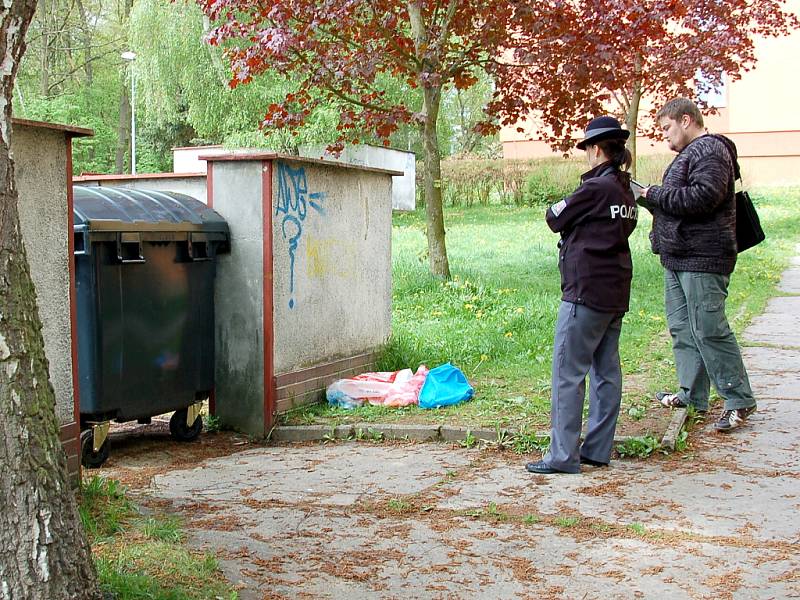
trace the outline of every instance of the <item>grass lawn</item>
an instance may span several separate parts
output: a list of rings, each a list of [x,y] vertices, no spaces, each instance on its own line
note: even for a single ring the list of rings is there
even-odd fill
[[[92,549],[102,591],[110,598],[121,600],[235,600],[239,595],[225,579],[213,555],[187,549],[180,519],[173,516],[143,515],[126,496],[125,489],[115,480],[95,476],[84,478],[79,499],[79,512]]]
[[[414,407],[400,409],[367,406],[348,411],[323,404],[298,409],[283,416],[284,424],[375,422],[429,422],[476,427],[509,427],[531,432],[549,427],[550,366],[555,319],[560,299],[560,281],[557,265],[557,237],[545,225],[542,208],[483,206],[446,210],[447,243],[453,279],[445,282],[428,275],[423,210],[393,216],[393,334],[378,368],[391,371],[424,363],[430,367],[449,361],[462,369],[476,390],[475,399],[459,406],[427,411]],[[650,401],[653,391],[676,386],[672,356],[664,314],[662,268],[649,246],[650,214],[643,210],[632,240],[634,275],[630,312],[625,317],[620,348],[624,379],[624,393],[620,432],[638,435],[663,433],[665,411]],[[731,282],[727,313],[735,332],[740,333],[755,315],[763,310],[800,238],[800,189],[779,189],[753,193],[768,241],[741,255]]]

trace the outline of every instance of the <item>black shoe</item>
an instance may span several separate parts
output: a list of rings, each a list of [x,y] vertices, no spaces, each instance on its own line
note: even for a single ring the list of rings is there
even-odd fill
[[[743,425],[746,421],[748,417],[756,411],[756,404],[750,407],[739,409],[724,410],[719,419],[714,426],[717,431],[722,432],[728,432]]]
[[[563,473],[557,469],[553,468],[543,461],[539,461],[537,462],[531,462],[526,464],[526,468],[528,472],[539,474],[548,474]]]
[[[584,456],[580,456],[580,463],[596,467],[607,467],[608,463],[593,460]]]

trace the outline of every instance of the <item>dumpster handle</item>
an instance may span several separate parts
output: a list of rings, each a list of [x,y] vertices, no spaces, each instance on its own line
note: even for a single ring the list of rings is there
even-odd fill
[[[146,263],[143,255],[141,239],[139,233],[122,232],[117,235],[117,257],[120,262],[124,264],[141,263]]]
[[[202,234],[198,235],[192,233],[189,235],[188,244],[188,254],[193,262],[212,260],[211,245],[207,239],[207,235]]]
[[[74,249],[73,254],[77,256],[84,256],[89,254],[90,246],[88,238],[88,233],[85,231],[74,231],[73,236],[74,243],[73,247]]]

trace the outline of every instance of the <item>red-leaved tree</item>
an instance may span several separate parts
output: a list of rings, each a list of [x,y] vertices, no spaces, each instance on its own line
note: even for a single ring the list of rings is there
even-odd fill
[[[644,95],[652,102],[651,117],[666,100],[678,96],[693,97],[703,107],[703,95],[721,86],[725,78],[732,82],[755,65],[754,39],[758,37],[784,36],[799,25],[797,17],[784,9],[785,0],[543,0],[521,4],[518,14],[520,29],[513,60],[526,65],[524,76],[501,73],[497,82],[498,96],[489,107],[509,125],[528,115],[527,107],[534,105],[546,129],[539,133],[556,150],[567,150],[591,117],[611,111],[623,120],[632,134],[628,145],[635,157],[636,133],[654,133],[654,121],[640,122],[640,101]]]
[[[218,25],[209,35],[210,43],[226,46],[233,70],[235,87],[268,70],[275,70],[295,80],[298,88],[280,103],[269,106],[261,126],[265,128],[299,128],[314,108],[322,103],[339,106],[339,144],[356,141],[368,131],[386,141],[402,122],[419,126],[424,142],[424,190],[430,270],[436,276],[449,277],[440,183],[440,159],[436,130],[442,94],[452,87],[466,89],[476,82],[475,73],[480,70],[508,79],[515,67],[498,60],[500,49],[509,47],[516,3],[512,0],[373,0],[277,0],[266,3],[253,0],[197,0],[206,14]],[[406,102],[391,99],[384,86],[390,77],[422,90],[423,108],[417,112]]]

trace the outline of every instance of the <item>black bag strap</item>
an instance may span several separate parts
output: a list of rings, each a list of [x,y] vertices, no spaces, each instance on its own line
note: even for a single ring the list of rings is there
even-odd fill
[[[741,180],[741,172],[738,160],[738,152],[735,143],[727,137],[721,134],[711,134],[710,136],[723,142],[729,153],[732,161],[734,172],[734,180]]]

